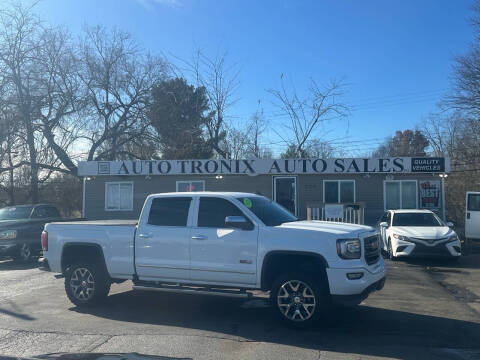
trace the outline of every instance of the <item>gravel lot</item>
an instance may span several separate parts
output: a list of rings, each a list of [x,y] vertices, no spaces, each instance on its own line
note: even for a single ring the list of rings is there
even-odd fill
[[[480,359],[480,254],[463,257],[459,264],[452,265],[429,261],[389,262],[387,283],[383,291],[371,295],[360,307],[338,310],[312,330],[290,329],[279,322],[260,296],[248,301],[221,297],[133,292],[130,283],[114,285],[106,305],[86,311],[76,308],[65,297],[62,280],[56,280],[51,273],[41,272],[32,265],[17,264],[11,261],[0,261],[0,355],[30,357],[53,353],[78,352],[117,353],[137,353],[162,356],[166,358],[209,359],[462,359]]]

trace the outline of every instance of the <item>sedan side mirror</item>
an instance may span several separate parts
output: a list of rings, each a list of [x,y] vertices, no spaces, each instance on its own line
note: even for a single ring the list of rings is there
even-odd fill
[[[388,228],[389,226],[387,222],[382,222],[378,225],[381,227],[383,227]]]
[[[455,226],[454,223],[449,221],[449,222],[446,223],[446,224],[449,228],[453,228]]]
[[[244,230],[252,230],[253,228],[252,224],[243,216],[227,216],[225,219],[225,223],[226,227],[232,228],[236,228]]]

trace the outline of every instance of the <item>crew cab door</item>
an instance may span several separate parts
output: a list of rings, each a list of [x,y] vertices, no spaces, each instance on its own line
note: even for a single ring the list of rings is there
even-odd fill
[[[466,208],[465,231],[465,237],[468,239],[480,239],[480,192],[467,192],[466,203]]]
[[[258,226],[251,221],[234,203],[227,199],[216,197],[199,197],[197,201],[198,215],[191,233],[191,279],[197,281],[213,282],[223,284],[256,284]],[[249,229],[241,229],[227,226],[225,222],[226,218],[231,216],[243,216],[247,221]]]
[[[189,280],[190,254],[189,245],[191,229],[190,225],[193,217],[192,197],[172,197],[158,197],[147,200],[137,230],[135,240],[135,266],[139,280],[162,280],[166,281]]]

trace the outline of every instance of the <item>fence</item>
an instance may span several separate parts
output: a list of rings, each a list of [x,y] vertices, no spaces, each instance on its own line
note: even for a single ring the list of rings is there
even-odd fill
[[[307,219],[312,220],[331,221],[358,224],[364,224],[365,207],[361,204],[337,204],[343,206],[343,217],[326,217],[325,204],[307,204]]]

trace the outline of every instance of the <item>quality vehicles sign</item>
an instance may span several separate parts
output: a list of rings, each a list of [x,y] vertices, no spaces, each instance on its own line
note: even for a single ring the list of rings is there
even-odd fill
[[[354,174],[377,173],[438,173],[449,172],[450,168],[449,158],[430,158],[386,157],[384,158],[340,158],[324,159],[320,158],[298,159],[215,159],[193,160],[136,160],[114,161],[97,161],[79,162],[79,176],[115,175],[117,176],[134,175],[207,175],[227,174],[237,175],[241,174],[253,176],[261,174]]]

